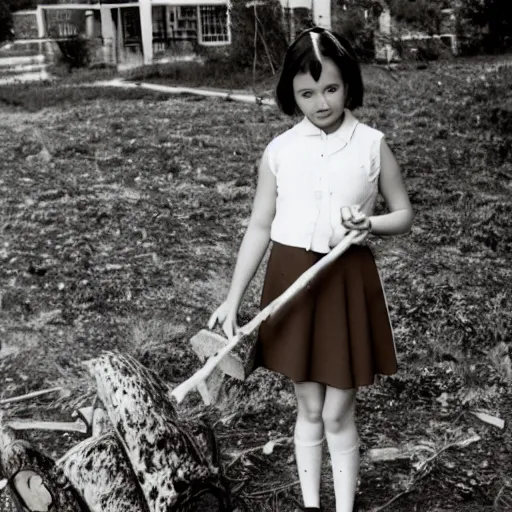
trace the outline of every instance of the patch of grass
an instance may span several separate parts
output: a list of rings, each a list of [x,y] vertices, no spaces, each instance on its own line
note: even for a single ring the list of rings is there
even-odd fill
[[[0,85],[0,104],[13,107],[17,107],[29,112],[36,112],[46,108],[83,103],[98,100],[109,100],[132,101],[144,99],[155,101],[164,101],[168,99],[168,95],[161,93],[136,88],[132,89],[121,89],[110,87],[95,87],[72,84],[59,83],[55,84],[46,82],[34,84],[30,83],[4,85]]]
[[[259,91],[273,86],[274,78],[266,72],[257,71],[254,82],[252,69],[242,69],[234,63],[228,59],[219,57],[210,59],[203,62],[179,62],[146,66],[125,71],[122,75],[133,81],[145,81],[162,84],[195,87],[203,87],[240,90],[250,89],[255,85]]]
[[[100,81],[110,80],[119,76],[119,74],[115,66],[101,66],[77,68],[70,69],[64,65],[60,64],[54,64],[49,66],[48,71],[50,75],[58,78],[60,84],[71,85],[77,85]]]

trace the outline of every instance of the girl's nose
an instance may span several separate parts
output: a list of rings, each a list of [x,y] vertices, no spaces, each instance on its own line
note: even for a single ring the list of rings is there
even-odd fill
[[[317,105],[318,110],[327,110],[328,108],[328,104],[324,96],[325,95],[320,95],[318,100]]]

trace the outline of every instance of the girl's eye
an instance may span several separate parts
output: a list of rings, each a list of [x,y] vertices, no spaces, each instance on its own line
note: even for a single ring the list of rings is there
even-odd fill
[[[328,92],[333,93],[335,93],[337,91],[337,87],[332,87],[328,89]]]
[[[304,92],[302,95],[302,97],[306,98],[310,98],[311,97],[311,93],[309,92]]]

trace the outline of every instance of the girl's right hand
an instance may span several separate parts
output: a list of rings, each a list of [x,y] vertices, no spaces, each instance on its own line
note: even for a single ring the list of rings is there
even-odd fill
[[[237,310],[233,308],[229,302],[225,301],[219,306],[211,316],[208,322],[208,327],[211,331],[217,323],[221,326],[228,339],[232,338],[235,335],[239,328],[237,324]]]

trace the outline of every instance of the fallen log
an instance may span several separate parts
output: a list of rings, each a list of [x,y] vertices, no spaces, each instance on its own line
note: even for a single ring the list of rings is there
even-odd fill
[[[37,450],[26,440],[4,423],[0,414],[0,478],[6,478],[13,500],[19,510],[34,512],[89,512],[85,503],[62,472],[55,464],[51,458]]]
[[[92,420],[91,434],[93,437],[101,435],[104,432],[111,428],[110,420],[109,420],[107,415],[104,409],[96,408],[93,413]]]
[[[56,463],[83,498],[91,512],[147,512],[148,508],[136,478],[126,458],[123,450],[114,432],[112,430],[97,437],[92,437],[85,440],[76,445],[63,456]]]
[[[149,512],[167,512],[197,510],[197,500],[205,493],[214,495],[217,500],[217,507],[208,510],[230,510],[230,495],[218,463],[215,439],[211,430],[200,420],[178,416],[174,403],[169,399],[169,387],[152,372],[130,356],[107,352],[101,356],[85,363],[96,380],[98,396],[103,404],[143,494]]]

